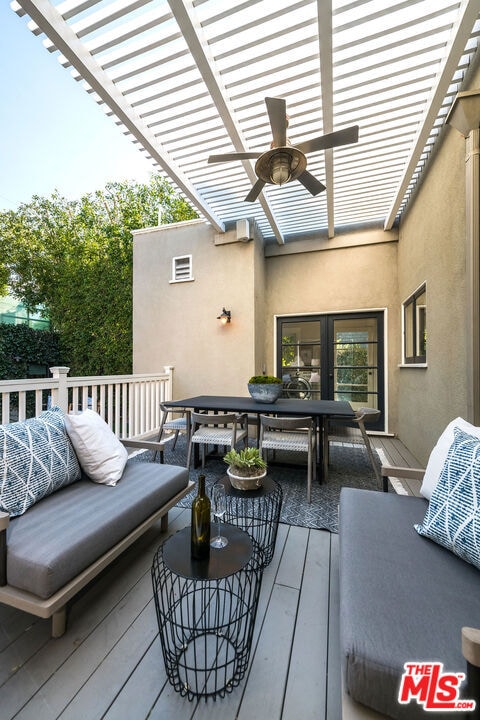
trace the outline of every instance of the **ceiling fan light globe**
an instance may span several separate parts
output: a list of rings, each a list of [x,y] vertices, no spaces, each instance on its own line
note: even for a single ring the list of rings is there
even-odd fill
[[[270,167],[270,178],[272,183],[276,185],[282,185],[289,182],[291,178],[291,157],[286,153],[278,152],[272,157]]]

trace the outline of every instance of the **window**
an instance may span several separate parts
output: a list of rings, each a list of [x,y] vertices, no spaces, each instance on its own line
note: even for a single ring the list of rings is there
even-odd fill
[[[403,303],[404,327],[404,363],[426,363],[426,343],[427,339],[426,332],[426,286],[423,285],[409,298]]]
[[[172,258],[172,278],[170,282],[180,282],[191,281],[194,279],[192,273],[192,255],[186,255]]]

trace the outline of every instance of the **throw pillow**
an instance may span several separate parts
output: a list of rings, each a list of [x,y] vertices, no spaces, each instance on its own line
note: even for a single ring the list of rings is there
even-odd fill
[[[118,439],[107,424],[97,412],[88,409],[80,413],[66,416],[67,431],[69,435],[83,471],[93,482],[114,486],[121,478],[128,456],[127,450]]]
[[[430,500],[439,478],[441,472],[446,460],[449,449],[454,440],[454,428],[457,427],[463,430],[470,435],[480,438],[480,428],[472,425],[459,416],[456,419],[449,423],[438,440],[430,455],[425,472],[420,492],[423,497]]]
[[[38,416],[24,421],[0,425],[0,510],[8,512],[11,517],[22,515],[31,505],[62,487],[80,479],[81,473],[77,458],[66,431],[64,415],[59,407],[54,407]]]
[[[432,495],[423,523],[414,527],[418,533],[431,539],[450,550],[460,557],[480,569],[480,440],[457,428],[454,431],[454,441],[449,451],[437,485]]]

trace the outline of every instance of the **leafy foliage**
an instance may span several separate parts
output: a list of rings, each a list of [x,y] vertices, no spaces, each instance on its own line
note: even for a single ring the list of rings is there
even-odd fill
[[[0,380],[25,378],[29,376],[29,369],[31,365],[46,366],[50,367],[62,364],[61,353],[58,336],[55,332],[33,329],[25,325],[0,324]]]
[[[162,210],[163,222],[173,222],[195,218],[196,214],[186,201],[176,195],[170,185],[159,176],[153,175],[149,183],[111,182],[104,189],[84,196],[79,201],[70,201],[56,193],[49,198],[34,196],[30,203],[20,205],[18,210],[0,213],[0,287],[8,276],[10,289],[31,311],[41,305],[55,330],[59,332],[72,375],[130,374],[132,365],[132,259],[133,251],[132,230],[157,225],[159,206]]]

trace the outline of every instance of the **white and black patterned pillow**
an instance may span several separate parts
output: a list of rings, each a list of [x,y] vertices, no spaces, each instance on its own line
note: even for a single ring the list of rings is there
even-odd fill
[[[0,425],[0,510],[7,512],[13,517],[23,514],[34,503],[63,486],[80,479],[81,475],[80,467],[72,445],[66,431],[64,416],[60,408],[54,407],[37,417],[20,422]]]
[[[423,523],[414,527],[418,533],[427,537],[450,550],[460,557],[480,569],[480,440],[455,427],[454,440],[449,450],[436,487],[432,495]]]

